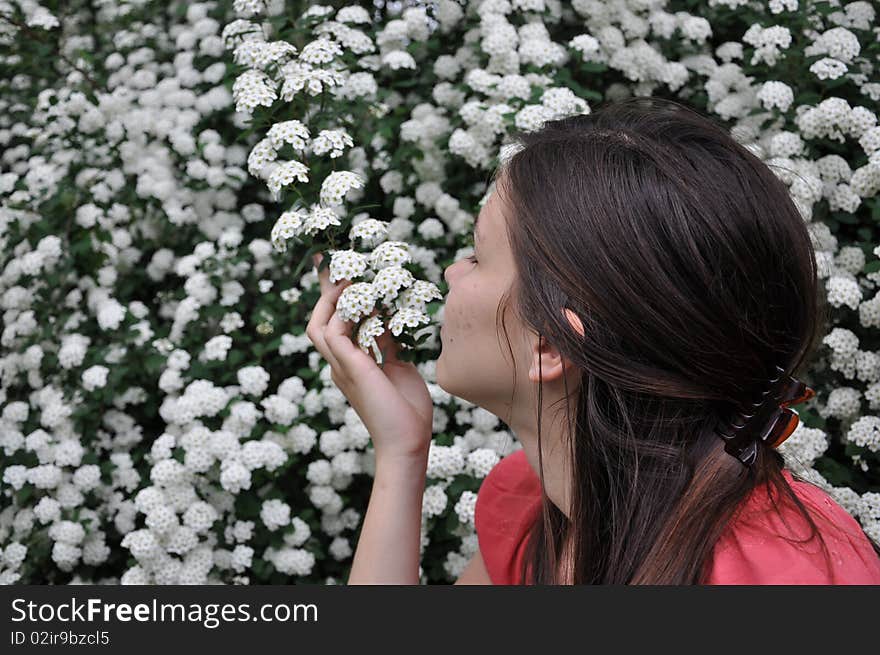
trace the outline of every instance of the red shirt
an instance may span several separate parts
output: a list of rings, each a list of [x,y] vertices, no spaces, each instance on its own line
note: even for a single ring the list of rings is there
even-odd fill
[[[790,543],[781,537],[802,540],[809,534],[809,526],[795,507],[776,502],[790,527],[786,528],[767,497],[766,488],[756,488],[746,500],[741,512],[716,544],[709,574],[704,584],[776,585],[795,584],[880,584],[880,560],[856,520],[823,490],[809,483],[794,480],[788,469],[783,469],[784,476],[815,521],[828,546],[831,559],[830,570],[818,539],[803,543]],[[516,584],[530,526],[540,510],[540,481],[521,449],[503,458],[487,475],[480,487],[475,508],[475,523],[480,551],[490,578],[494,584]]]

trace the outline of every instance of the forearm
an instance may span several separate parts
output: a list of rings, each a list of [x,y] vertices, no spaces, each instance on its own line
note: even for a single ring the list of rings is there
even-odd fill
[[[368,506],[347,584],[419,584],[420,534],[422,503],[426,478],[427,458],[426,452],[424,457],[404,460],[385,460],[377,459],[375,476]]]

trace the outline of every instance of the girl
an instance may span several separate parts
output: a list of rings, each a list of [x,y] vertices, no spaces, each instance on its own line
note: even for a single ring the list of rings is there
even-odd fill
[[[712,121],[676,102],[640,97],[603,106],[598,112],[548,122],[540,131],[517,134],[516,152],[499,167],[474,227],[475,254],[449,265],[436,382],[441,388],[495,414],[506,423],[523,447],[497,463],[479,488],[475,517],[479,548],[457,583],[692,584],[880,583],[880,551],[850,515],[817,486],[791,475],[773,446],[779,439],[760,440],[774,425],[744,423],[736,412],[779,418],[776,389],[806,362],[820,342],[825,321],[810,233],[786,186],[763,162]],[[334,314],[335,301],[349,281],[330,285],[326,268],[320,275],[321,292],[306,333],[331,366],[333,379],[369,429],[377,457],[374,483],[348,583],[418,584],[420,515],[432,426],[432,399],[415,365],[396,360],[397,347],[386,332],[378,344],[391,353],[382,369],[350,340],[354,325]],[[722,436],[736,433],[742,448],[735,448]]]

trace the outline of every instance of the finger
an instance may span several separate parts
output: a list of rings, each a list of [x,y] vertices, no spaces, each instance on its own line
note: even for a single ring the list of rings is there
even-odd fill
[[[314,307],[308,324],[320,335],[323,333],[333,314],[336,310],[336,305],[340,296],[346,287],[350,285],[352,281],[346,280],[342,280],[337,284],[332,286],[322,293]]]
[[[314,326],[310,322],[306,330],[306,334],[313,344],[315,348],[328,363],[333,367],[339,367],[338,361],[336,360],[326,342],[324,334],[324,328],[318,328]]]
[[[319,266],[324,257],[323,253],[315,253],[312,257],[315,266],[315,270],[318,271],[318,277],[321,294],[332,289],[334,285],[330,281],[330,270],[329,265],[322,270],[319,270]]]
[[[323,331],[335,309],[339,297],[344,289],[351,284],[351,281],[345,279],[339,280],[335,283],[330,283],[329,278],[329,268],[319,273],[321,292],[319,299],[313,309],[309,324],[314,324],[315,328]],[[313,257],[317,267],[323,257],[320,253],[316,253]]]
[[[330,318],[335,311],[338,299],[344,289],[352,283],[348,280],[341,280],[336,284],[326,286],[314,307],[306,329],[307,334],[317,350],[332,366],[339,367],[339,363],[326,343],[325,331]]]
[[[373,362],[372,358],[364,353],[357,344],[352,341],[352,336],[355,322],[342,320],[338,312],[334,312],[329,321],[324,334],[325,341],[332,355],[338,363],[341,371],[347,378],[355,377],[361,368]]]

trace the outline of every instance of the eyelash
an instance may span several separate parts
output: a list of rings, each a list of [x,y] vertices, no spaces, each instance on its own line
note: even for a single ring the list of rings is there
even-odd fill
[[[478,261],[474,255],[472,255],[465,258],[466,260],[476,264],[478,263]]]

